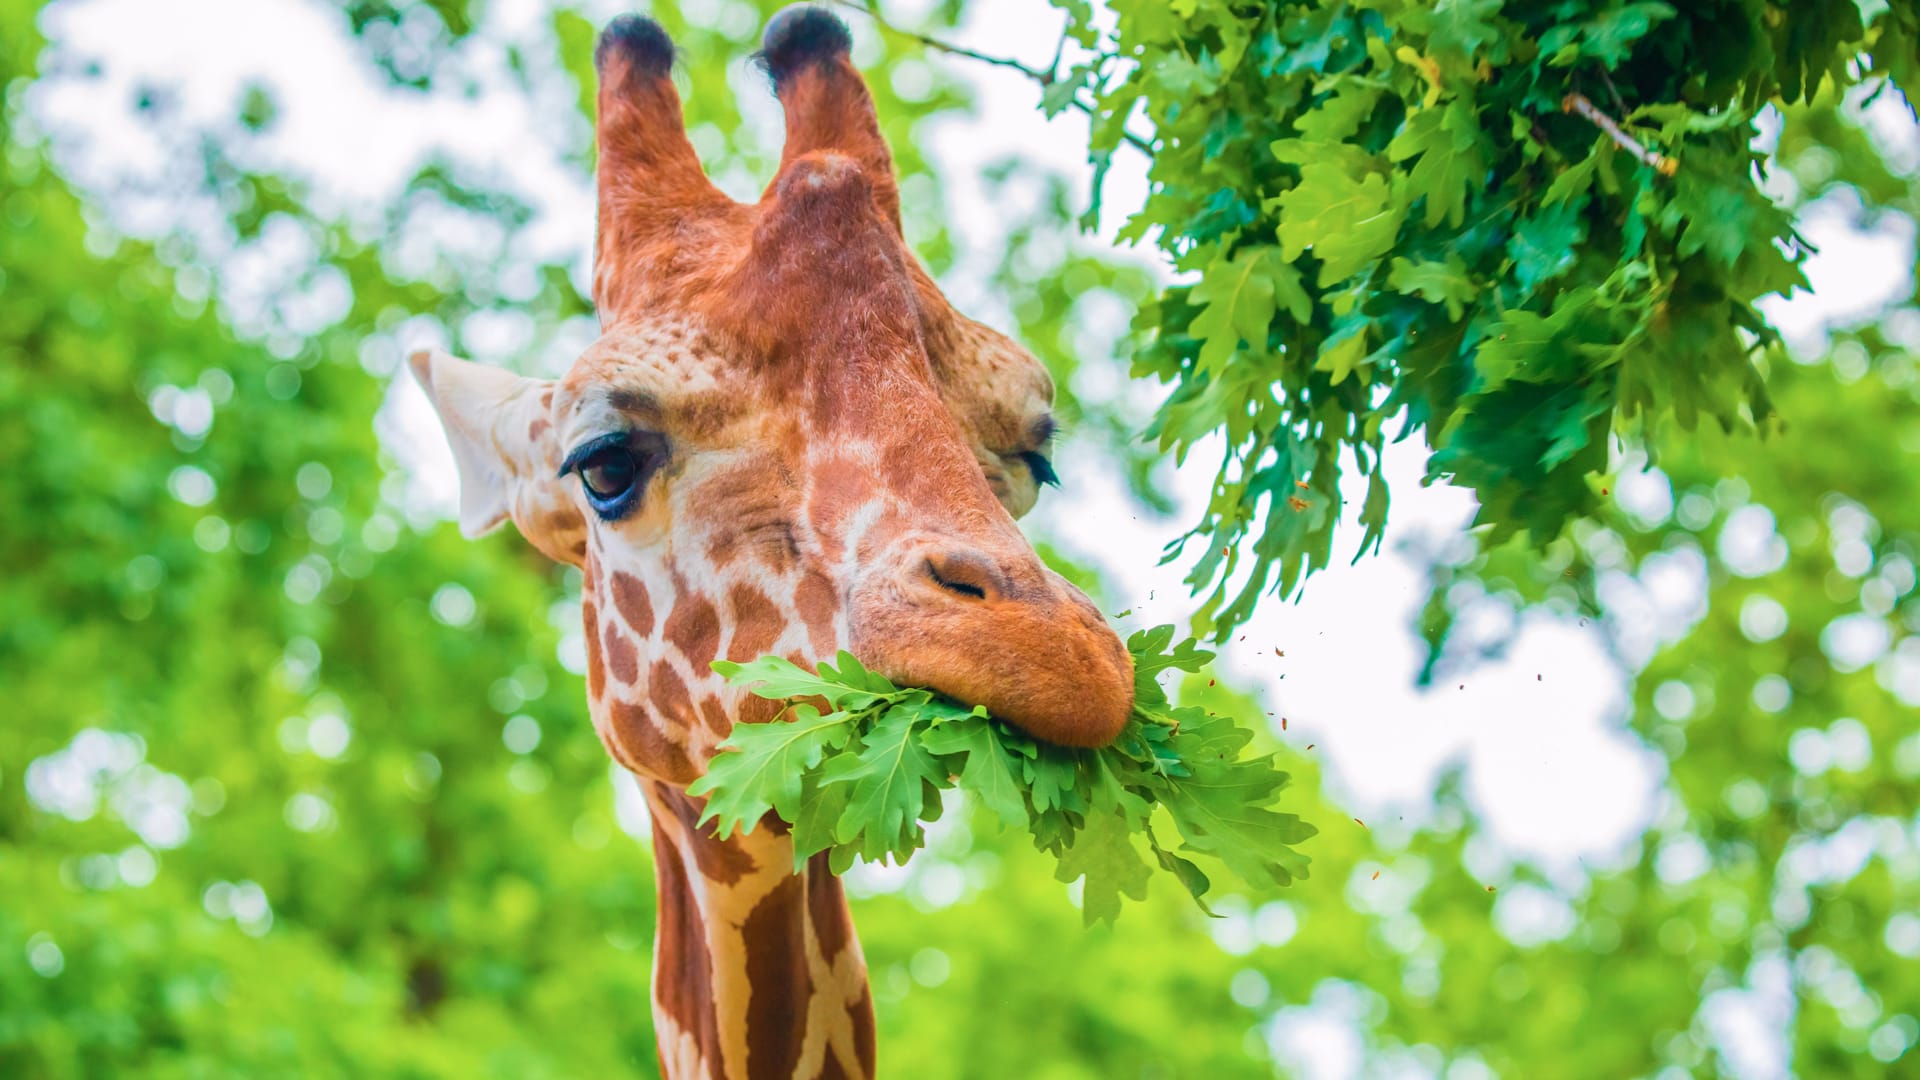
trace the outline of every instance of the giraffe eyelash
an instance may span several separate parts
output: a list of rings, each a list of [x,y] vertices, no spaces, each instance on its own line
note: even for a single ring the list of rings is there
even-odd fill
[[[1027,466],[1037,484],[1060,487],[1060,479],[1049,458],[1041,451],[1026,451],[1018,455]]]
[[[556,477],[561,479],[577,471],[586,458],[599,450],[624,443],[628,437],[628,432],[612,432],[588,440],[580,444],[567,454],[561,464]]]

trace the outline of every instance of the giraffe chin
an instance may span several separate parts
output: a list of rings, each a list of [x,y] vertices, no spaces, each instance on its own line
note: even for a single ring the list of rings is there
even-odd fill
[[[995,560],[969,548],[943,548],[910,550],[887,572],[872,575],[851,597],[852,651],[868,666],[900,684],[928,687],[968,704],[984,706],[992,714],[1041,741],[1077,748],[1101,748],[1118,737],[1132,710],[1135,674],[1130,653],[1085,594],[1044,566],[1030,549]]]

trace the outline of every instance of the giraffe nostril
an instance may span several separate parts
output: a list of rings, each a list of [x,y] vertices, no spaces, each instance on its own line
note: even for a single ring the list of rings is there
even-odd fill
[[[940,589],[950,594],[975,600],[999,599],[1005,592],[1001,575],[990,559],[978,552],[962,549],[954,549],[935,552],[927,556],[923,568],[926,578]]]

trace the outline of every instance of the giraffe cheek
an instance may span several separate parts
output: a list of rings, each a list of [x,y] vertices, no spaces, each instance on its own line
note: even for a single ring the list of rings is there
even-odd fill
[[[618,571],[612,575],[610,589],[615,607],[637,636],[644,638],[651,634],[654,626],[654,614],[647,590],[637,577],[624,571]]]
[[[809,571],[796,588],[795,605],[797,613],[806,626],[810,645],[815,657],[824,658],[832,656],[837,646],[836,618],[841,606],[838,591],[827,576],[816,569]]]
[[[607,669],[617,681],[625,685],[633,685],[638,678],[639,666],[637,650],[630,640],[621,634],[617,626],[610,620],[603,627],[603,638]]]
[[[605,664],[602,656],[600,635],[597,631],[598,623],[598,611],[590,596],[583,600],[583,615],[589,698],[590,702],[599,701],[604,695],[606,679]]]
[[[663,633],[667,640],[680,650],[694,673],[705,676],[717,654],[720,629],[718,615],[712,603],[699,595],[683,593],[664,622]]]
[[[702,720],[711,734],[723,739],[731,729],[731,724],[723,707],[718,699],[709,697],[702,700],[699,707]]]
[[[768,652],[783,632],[786,620],[766,594],[752,585],[741,584],[733,587],[728,595],[732,629],[732,636],[725,654],[727,659],[739,663],[748,662]]]
[[[616,697],[594,709],[595,728],[610,755],[622,766],[639,775],[682,785],[690,783],[699,775],[683,747],[672,738],[661,718],[644,704],[624,700]]]
[[[655,661],[649,672],[649,691],[654,713],[661,723],[671,729],[684,732],[690,728],[694,718],[693,704],[685,683],[667,660]]]

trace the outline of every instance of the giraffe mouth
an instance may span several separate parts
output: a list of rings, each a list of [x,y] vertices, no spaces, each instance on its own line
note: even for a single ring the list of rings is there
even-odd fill
[[[893,570],[870,574],[851,596],[852,649],[867,665],[896,682],[929,687],[971,705],[979,705],[1039,740],[1075,747],[1102,747],[1117,737],[1130,714],[1135,690],[1131,655],[1085,594],[1043,566],[1030,550],[995,559],[977,549],[943,543],[902,561]]]

